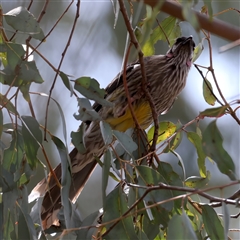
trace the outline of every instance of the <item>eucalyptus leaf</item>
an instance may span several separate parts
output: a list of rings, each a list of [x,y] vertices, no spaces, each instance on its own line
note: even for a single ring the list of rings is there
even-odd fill
[[[236,180],[235,166],[233,161],[231,157],[228,153],[223,147],[223,139],[220,133],[216,124],[216,121],[212,121],[207,127],[203,134],[202,145],[203,143],[203,149],[206,155],[212,159],[217,163],[218,168],[222,173],[227,175],[231,180]]]
[[[36,18],[24,7],[20,6],[20,7],[15,8],[5,14],[4,17],[8,25],[21,32],[26,33],[30,35],[34,38],[41,40],[44,38],[44,35],[41,28],[40,29],[39,23],[38,23]]]

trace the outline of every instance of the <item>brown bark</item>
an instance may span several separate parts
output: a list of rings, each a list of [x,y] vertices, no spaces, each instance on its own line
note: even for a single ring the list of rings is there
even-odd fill
[[[219,20],[215,18],[211,20],[209,17],[199,12],[193,10],[197,17],[200,27],[212,33],[213,34],[231,41],[234,41],[240,39],[240,28],[227,23],[223,21]],[[166,0],[160,6],[160,10],[166,13],[179,19],[184,20],[183,14],[182,13],[182,9],[181,5],[177,4],[178,3],[172,1]],[[153,7],[155,7],[159,2],[159,0],[144,0],[144,4],[145,3]]]

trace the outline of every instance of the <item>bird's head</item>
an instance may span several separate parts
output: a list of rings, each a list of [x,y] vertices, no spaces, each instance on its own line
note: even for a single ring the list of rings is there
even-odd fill
[[[175,59],[177,62],[182,63],[182,62],[186,63],[187,66],[190,67],[192,62],[193,54],[195,46],[195,42],[193,40],[192,36],[188,36],[190,37],[183,37],[177,38],[175,42],[171,48],[170,48],[166,54],[167,57],[171,59]]]

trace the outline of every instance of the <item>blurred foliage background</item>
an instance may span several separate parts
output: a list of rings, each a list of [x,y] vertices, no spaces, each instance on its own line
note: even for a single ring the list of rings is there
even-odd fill
[[[116,27],[114,29],[114,16],[112,3],[108,1],[92,1],[88,0],[81,2],[80,15],[71,43],[62,65],[61,70],[75,79],[82,76],[89,76],[98,80],[102,88],[106,86],[121,69],[126,39],[126,28],[120,13]],[[239,83],[240,77],[240,52],[238,47],[223,53],[219,53],[219,48],[229,42],[216,36],[212,36],[213,63],[218,82],[227,100],[239,99],[240,88]],[[184,124],[191,120],[208,107],[202,96],[202,78],[193,66],[188,77],[187,85],[168,114],[161,117],[161,120],[167,119],[175,123],[179,121]],[[75,2],[68,10],[45,42],[37,49],[54,67],[58,66],[64,48],[67,42],[75,14],[76,8]],[[78,200],[81,213],[83,217],[96,210],[102,206],[101,189],[101,170],[99,166],[92,175]],[[234,160],[238,175],[240,171],[239,161],[240,141],[239,126],[230,116],[218,119],[218,126],[224,138],[224,147]],[[72,97],[59,78],[53,91],[52,97],[58,101],[64,111],[67,127],[69,149],[71,149],[70,132],[76,130],[79,124],[72,115],[78,110],[76,98]],[[50,1],[46,12],[40,24],[44,33],[48,32],[66,9],[71,1]],[[48,93],[54,78],[55,73],[41,57],[34,53],[34,58],[41,75],[45,82],[41,84],[32,84],[30,91]],[[194,147],[188,140],[184,139],[182,145],[177,151],[181,155],[186,167],[187,176],[198,175],[197,166],[197,158]],[[52,133],[62,139],[62,127],[58,110],[55,104],[50,103],[48,127]],[[47,99],[36,95],[31,95],[36,116],[39,122],[44,125]],[[220,174],[216,165],[207,161],[207,167],[211,172],[211,185],[219,185],[229,182],[228,177]],[[240,3],[236,1],[212,1],[214,14],[230,8],[240,9]],[[235,25],[240,26],[239,13],[233,11],[229,11],[218,16],[218,18]],[[180,25],[184,36],[192,35],[197,45],[201,39],[189,23],[181,21]],[[1,5],[5,13],[14,8],[20,6],[28,7],[29,1],[2,1]],[[53,144],[49,143],[44,144],[54,167],[60,162],[58,154]],[[209,52],[208,45],[204,41],[204,50],[196,63],[203,66],[209,66]],[[172,163],[175,171],[180,173],[177,159],[172,154],[172,157],[162,155],[161,160]],[[38,173],[28,186],[30,192],[34,185],[45,176],[43,170],[39,165]],[[18,108],[22,115],[30,115],[27,103],[19,98],[18,103]],[[31,12],[37,17],[45,1],[33,1]],[[167,42],[157,42],[156,47],[156,54],[165,54],[168,48]],[[24,43],[25,35],[17,34],[15,41]],[[9,26],[5,31],[9,38],[14,32]],[[203,129],[211,119],[206,119],[199,124]],[[139,8],[140,15],[132,22],[137,23],[143,16]],[[2,140],[7,144],[10,140],[5,133]],[[109,192],[116,184],[109,182]],[[240,234],[235,232],[234,239],[240,239]],[[161,13],[159,20],[164,19],[167,15]],[[6,86],[1,86],[3,93]],[[239,225],[238,218],[234,223]],[[196,8],[200,10],[201,3]],[[44,159],[40,154],[39,159]],[[232,192],[233,188],[227,189]]]

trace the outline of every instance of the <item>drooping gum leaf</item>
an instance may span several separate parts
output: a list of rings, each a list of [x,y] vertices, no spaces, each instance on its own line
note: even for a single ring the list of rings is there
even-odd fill
[[[107,106],[111,106],[114,105],[110,102],[104,99],[105,94],[106,94],[104,89],[100,89],[99,84],[95,79],[88,77],[82,77],[75,80],[74,90],[75,89],[87,98],[95,101],[102,105]]]
[[[207,171],[207,175],[206,178],[201,177],[197,176],[192,176],[186,179],[184,182],[186,186],[192,188],[196,188],[198,189],[204,187],[208,184],[209,181],[211,176],[209,171]]]
[[[177,215],[177,214],[173,216],[169,223],[168,228],[167,240],[178,239],[187,239],[196,240],[198,239],[195,233],[189,218],[188,217],[184,211],[183,210],[182,215]]]
[[[18,7],[13,9],[4,15],[4,17],[7,23],[8,24],[16,30],[20,31],[21,32],[27,33],[36,39],[41,40],[44,38],[44,35],[42,30],[39,25],[36,18],[24,7]]]
[[[219,107],[207,109],[202,112],[200,112],[199,117],[203,118],[206,117],[214,117],[218,118],[224,115],[225,114],[226,114],[228,106],[223,106]]]
[[[36,120],[36,119],[30,116],[23,116],[21,117],[22,121],[22,131],[24,142],[24,147],[26,155],[26,157],[30,166],[32,169],[35,168],[36,165],[38,161],[37,154],[40,144],[41,146],[42,140],[42,133],[39,127],[40,127],[39,124]]]
[[[203,143],[203,149],[206,155],[208,156],[216,162],[219,170],[224,174],[226,174],[231,180],[235,180],[236,179],[235,172],[235,167],[234,163],[232,159],[228,153],[223,147],[223,139],[220,132],[219,131],[216,124],[216,121],[212,121],[207,127],[203,134],[202,145]]]
[[[225,239],[224,236],[224,230],[220,220],[215,210],[210,206],[206,204],[202,206],[202,216],[205,229],[209,237],[209,239]]]
[[[213,106],[214,104],[215,106],[216,99],[212,93],[213,89],[211,84],[205,77],[205,80],[203,82],[203,94],[205,101],[209,104]]]
[[[127,202],[126,201],[126,197],[122,190],[122,188],[120,185],[117,187],[107,196],[105,205],[104,206],[103,223],[116,219],[123,216],[122,215],[128,210]],[[116,239],[116,235],[118,239],[137,239],[137,236],[134,229],[133,222],[131,217],[126,217],[128,218],[122,218],[116,226],[109,232],[108,237],[110,239]],[[111,225],[112,224],[110,224],[106,225],[107,230]]]
[[[201,177],[205,178],[207,173],[206,170],[205,162],[206,156],[203,150],[202,145],[202,140],[198,134],[194,132],[189,132],[188,131],[187,136],[189,140],[195,147],[197,151],[198,157],[198,164],[200,175]]]
[[[132,139],[132,138],[125,133],[117,131],[118,130],[113,130],[113,134],[115,137],[119,142],[125,150],[127,152],[131,155],[132,155],[132,152],[136,150],[138,146],[137,145]]]

